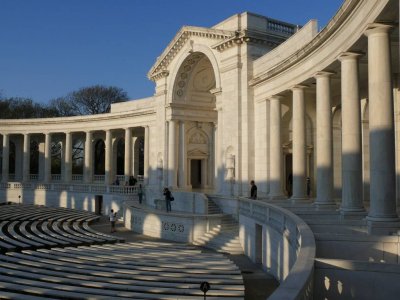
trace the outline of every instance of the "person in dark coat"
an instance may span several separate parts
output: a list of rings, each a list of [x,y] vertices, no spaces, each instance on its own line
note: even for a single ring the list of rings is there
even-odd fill
[[[257,186],[255,184],[254,180],[251,180],[250,185],[251,185],[250,196],[251,199],[257,199]]]
[[[171,211],[171,203],[172,195],[170,191],[166,186],[164,189],[163,195],[164,193],[166,204],[166,211],[169,212]]]

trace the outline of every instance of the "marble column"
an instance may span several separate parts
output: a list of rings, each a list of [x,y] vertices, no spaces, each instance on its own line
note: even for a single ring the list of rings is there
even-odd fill
[[[179,188],[186,188],[186,171],[185,173],[186,167],[186,154],[185,133],[185,122],[180,120],[179,125],[179,171],[178,175],[179,181]]]
[[[110,129],[108,129],[104,132],[106,133],[105,140],[105,175],[104,179],[106,185],[110,185],[113,181],[112,174],[112,160],[113,156],[112,145],[112,133]]]
[[[306,179],[307,175],[306,164],[306,135],[305,112],[305,103],[304,90],[307,86],[298,85],[292,88],[293,97],[292,120],[292,131],[293,153],[293,193],[291,199],[295,201],[303,200],[307,198],[306,189]]]
[[[150,148],[149,150],[150,144],[150,128],[149,126],[145,126],[144,141],[144,164],[143,177],[144,183],[145,185],[149,184],[149,164]]]
[[[315,204],[319,205],[329,205],[334,206],[335,204],[333,197],[333,150],[332,117],[332,101],[330,93],[330,76],[334,73],[326,72],[318,72],[315,76],[317,83],[316,115],[317,119],[317,124],[316,129],[317,133],[316,138],[317,150],[317,194]]]
[[[91,130],[86,132],[85,149],[84,169],[84,182],[89,183],[91,183],[93,179],[93,174],[92,169],[93,171],[92,152],[92,134]]]
[[[341,65],[341,93],[342,97],[341,102],[342,138],[342,201],[340,211],[344,215],[364,212],[363,203],[362,155],[362,140],[361,117],[361,105],[359,91],[359,83],[358,60],[359,54],[353,53],[343,53],[339,58]]]
[[[214,156],[214,178],[213,183],[215,191],[218,191],[219,187],[218,180],[218,168],[219,164],[218,147],[219,142],[218,137],[218,124],[216,121],[214,124],[214,150],[213,148]]]
[[[269,183],[270,187],[269,196],[272,199],[284,199],[284,194],[282,188],[282,156],[281,133],[281,105],[280,101],[284,98],[281,96],[273,96],[269,99],[270,103],[270,179]]]
[[[316,149],[317,171],[317,189],[315,205],[320,206],[330,206],[334,207],[335,203],[333,195],[333,138],[331,94],[331,87],[330,76],[334,73],[326,72],[319,72],[315,75],[316,81]]]
[[[168,142],[168,185],[173,188],[176,188],[177,184],[176,159],[176,127],[176,121],[172,120],[169,121]]]
[[[7,183],[9,179],[9,134],[3,134],[3,142],[2,161],[2,181],[3,183]]]
[[[132,174],[132,128],[125,128],[125,139],[124,164],[124,168],[125,182],[129,182],[129,178]]]
[[[65,135],[65,150],[64,169],[64,180],[67,184],[68,183],[72,181],[72,133],[70,132],[66,132]]]
[[[52,144],[51,138],[51,134],[49,133],[45,133],[45,148],[44,155],[45,159],[44,164],[44,182],[50,182],[51,180],[51,157],[52,159],[51,150],[51,142]]]
[[[314,204],[318,207],[327,208],[336,208],[335,200],[333,198],[333,154],[332,131],[332,114],[331,105],[332,101],[331,94],[331,81],[330,76],[333,74],[329,72],[318,72],[315,76],[317,83],[316,92],[317,114],[317,196]]]
[[[367,219],[371,222],[381,223],[383,222],[398,221],[398,216],[396,210],[395,143],[394,128],[394,115],[392,81],[390,41],[389,32],[392,27],[384,24],[371,24],[365,33],[368,38],[368,75],[369,109],[370,145],[370,209]]]
[[[26,134],[28,133],[24,134],[23,145],[23,181],[26,182],[30,180],[30,134]]]

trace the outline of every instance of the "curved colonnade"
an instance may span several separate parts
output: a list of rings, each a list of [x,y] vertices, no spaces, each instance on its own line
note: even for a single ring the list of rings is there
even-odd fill
[[[292,202],[309,199],[312,190],[316,207],[323,208],[336,207],[335,199],[340,198],[340,210],[344,216],[365,214],[364,201],[369,201],[368,221],[370,232],[390,232],[397,228],[398,218],[396,210],[396,187],[395,130],[395,107],[398,114],[398,3],[394,1],[353,1],[345,2],[327,26],[312,39],[305,42],[303,47],[293,53],[285,49],[293,46],[291,39],[255,62],[255,74],[250,83],[254,88],[256,107],[269,112],[269,130],[270,145],[268,161],[270,165],[268,197],[277,199],[285,197],[289,189]],[[334,113],[339,114],[341,141],[335,134]],[[287,55],[274,65],[269,65],[267,61],[282,53]],[[282,156],[282,144],[287,139],[291,142],[290,151]],[[312,29],[311,23],[299,31],[299,36]],[[316,150],[311,159],[307,155],[309,144]],[[288,113],[292,115],[289,125],[281,116]],[[307,178],[312,181],[310,189],[307,193]],[[286,159],[290,154],[293,166]],[[394,222],[392,229],[385,225]],[[292,178],[288,189],[288,175]],[[311,117],[311,124],[306,122]]]

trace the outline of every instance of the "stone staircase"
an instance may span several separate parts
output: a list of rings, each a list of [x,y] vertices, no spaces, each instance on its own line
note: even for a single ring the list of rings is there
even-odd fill
[[[222,218],[221,223],[213,228],[207,232],[201,237],[194,241],[193,244],[199,246],[212,249],[218,252],[224,253],[228,253],[234,255],[238,255],[243,254],[243,250],[239,240],[239,226],[238,222],[234,219],[232,215],[224,215]],[[208,214],[222,214],[221,210],[216,203],[209,198],[208,209]]]
[[[291,204],[282,200],[281,203],[274,203],[296,214],[309,225],[314,234],[316,245],[316,250],[314,280],[314,299],[395,299],[391,296],[385,297],[383,293],[389,295],[398,294],[398,286],[394,283],[389,285],[388,282],[398,280],[400,273],[398,250],[400,245],[400,238],[397,234],[389,235],[368,234],[367,222],[363,214],[342,217],[338,208],[324,209],[317,210],[312,204]],[[376,291],[375,286],[385,286],[384,290],[379,290],[379,295],[373,295]],[[382,282],[378,283],[378,277]]]

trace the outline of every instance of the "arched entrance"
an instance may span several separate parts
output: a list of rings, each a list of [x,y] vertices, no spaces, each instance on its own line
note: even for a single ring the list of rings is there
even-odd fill
[[[215,67],[208,56],[201,52],[193,52],[184,59],[175,75],[174,87],[172,91],[172,102],[175,104],[173,108],[172,119],[177,125],[175,134],[177,137],[178,145],[175,149],[178,155],[174,166],[168,165],[175,169],[178,187],[183,188],[208,188],[213,186],[215,174],[215,154],[214,148],[215,138],[214,134],[217,121],[216,104],[216,99],[213,91],[216,87]],[[174,184],[169,181],[169,185]]]

